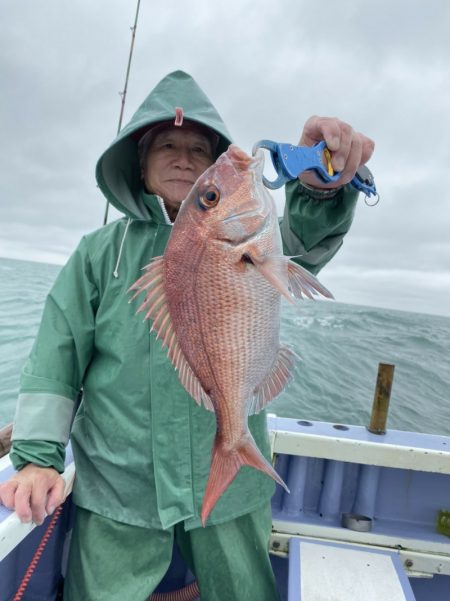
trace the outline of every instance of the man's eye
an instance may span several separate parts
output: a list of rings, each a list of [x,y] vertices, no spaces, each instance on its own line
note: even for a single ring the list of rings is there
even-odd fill
[[[194,153],[202,154],[206,154],[206,149],[204,147],[196,146],[197,147],[193,147],[193,149],[192,149]]]

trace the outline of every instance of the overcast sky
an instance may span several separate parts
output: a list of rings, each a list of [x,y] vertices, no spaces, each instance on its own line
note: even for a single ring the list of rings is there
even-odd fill
[[[124,121],[128,120],[155,84],[168,72],[181,68],[193,75],[223,116],[236,142],[248,153],[257,139],[266,138],[297,143],[304,122],[311,115],[337,116],[376,140],[376,151],[370,162],[382,200],[375,208],[367,207],[361,195],[352,229],[335,259],[322,271],[321,279],[340,301],[421,312],[450,315],[450,42],[450,3],[446,0],[320,0],[228,0],[154,1],[142,0]],[[105,203],[93,177],[96,160],[115,136],[120,108],[119,92],[123,87],[136,5],[135,0],[0,0],[0,146],[0,256],[63,264],[84,233],[101,227]]]

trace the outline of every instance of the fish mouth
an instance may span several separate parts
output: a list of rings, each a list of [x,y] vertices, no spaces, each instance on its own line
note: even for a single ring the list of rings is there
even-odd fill
[[[244,151],[240,149],[237,145],[231,144],[228,149],[226,155],[227,153],[228,158],[232,163],[234,167],[242,171],[247,171],[253,161],[252,157],[248,156]]]
[[[249,156],[246,152],[240,149],[237,145],[231,144],[226,153],[228,159],[236,170],[241,171],[249,171],[253,169],[257,171],[262,171],[264,164],[264,154],[262,150],[258,150],[253,156]]]

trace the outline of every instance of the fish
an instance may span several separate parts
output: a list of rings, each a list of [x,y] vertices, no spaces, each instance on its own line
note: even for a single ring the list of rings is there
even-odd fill
[[[130,302],[143,292],[146,296],[137,311],[153,322],[151,327],[165,348],[183,386],[198,404],[216,415],[216,432],[212,450],[210,469],[201,508],[201,520],[203,527],[218,500],[231,483],[242,466],[247,465],[264,472],[287,490],[286,484],[259,450],[248,428],[248,416],[260,412],[282,391],[291,378],[298,358],[292,349],[279,343],[281,296],[291,302],[320,295],[332,299],[331,293],[310,273],[284,255],[274,200],[263,184],[264,155],[260,149],[252,158],[236,145],[231,146],[199,177],[181,206],[163,255],[151,260],[144,273],[128,290],[133,293]]]

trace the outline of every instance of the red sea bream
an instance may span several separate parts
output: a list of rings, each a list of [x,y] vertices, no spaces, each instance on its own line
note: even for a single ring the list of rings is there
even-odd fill
[[[156,258],[146,268],[145,273],[132,287],[136,295],[145,291],[145,299],[140,308],[153,323],[152,328],[164,345],[184,387],[197,403],[216,414],[217,429],[213,447],[210,471],[202,506],[201,517],[203,525],[219,498],[234,479],[241,466],[248,465],[266,473],[281,485],[286,486],[258,449],[247,426],[247,415],[259,412],[281,392],[291,377],[296,358],[295,353],[279,343],[281,294],[289,300],[320,294],[327,297],[332,296],[311,274],[283,255],[281,238],[273,199],[262,183],[263,157],[262,150],[253,158],[232,144],[197,181],[181,206],[164,255]]]

